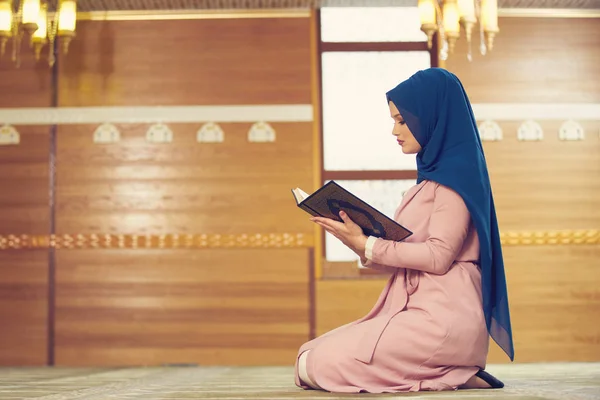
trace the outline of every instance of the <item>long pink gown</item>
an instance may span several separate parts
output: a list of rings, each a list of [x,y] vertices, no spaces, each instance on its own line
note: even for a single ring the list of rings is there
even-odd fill
[[[477,261],[479,257],[479,241],[468,211],[461,197],[449,188],[430,181],[424,181],[409,190],[395,214],[395,220],[413,231],[413,235],[404,242],[395,242],[377,239],[372,248],[372,258],[364,266],[394,272],[371,311],[363,318],[333,330],[304,344],[300,349],[296,361],[295,381],[298,386],[309,389],[300,379],[298,373],[298,357],[309,349],[306,370],[309,378],[325,391],[346,393],[366,392],[375,393],[432,390],[453,390],[463,384],[485,365],[489,343],[482,307],[481,276]]]

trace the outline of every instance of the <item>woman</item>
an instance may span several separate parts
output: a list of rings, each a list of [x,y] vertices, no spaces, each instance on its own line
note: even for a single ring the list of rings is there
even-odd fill
[[[387,93],[387,100],[394,123],[393,133],[404,153],[417,154],[418,182],[405,194],[394,219],[414,232],[405,242],[395,242],[367,236],[341,211],[342,222],[324,218],[310,218],[358,254],[366,267],[392,272],[391,277],[374,307],[365,317],[327,333],[305,344],[300,348],[296,362],[296,384],[301,387],[338,392],[388,392],[503,387],[503,383],[484,371],[488,350],[488,332],[513,361],[514,354],[502,254],[495,211],[485,159],[469,100],[458,78],[444,69],[432,68],[417,73]]]

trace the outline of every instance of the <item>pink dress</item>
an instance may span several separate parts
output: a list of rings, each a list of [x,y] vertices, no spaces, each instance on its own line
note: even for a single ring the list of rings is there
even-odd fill
[[[333,330],[301,346],[296,361],[295,381],[298,386],[308,388],[300,380],[298,373],[298,357],[309,349],[306,366],[308,377],[322,389],[332,392],[368,392],[372,393],[435,390],[453,390],[463,384],[485,365],[489,343],[482,306],[481,276],[477,261],[479,257],[479,241],[468,211],[461,197],[450,189],[431,181],[424,181],[409,190],[395,214],[395,220],[413,231],[413,235],[403,243],[377,239],[372,248],[372,258],[364,266],[393,273],[371,311],[363,318]]]

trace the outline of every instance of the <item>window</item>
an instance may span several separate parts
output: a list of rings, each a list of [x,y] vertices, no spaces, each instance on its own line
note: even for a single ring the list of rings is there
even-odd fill
[[[420,21],[418,7],[322,7],[321,12],[321,42],[423,42],[427,40],[425,33],[420,30]]]
[[[385,93],[418,70],[430,65],[430,54],[425,51],[410,51],[406,52],[327,52],[322,54],[322,102],[324,170],[416,170],[415,156],[402,154],[391,132],[393,125],[386,102]]]
[[[392,218],[405,190],[415,184],[416,172],[415,155],[404,155],[391,134],[393,124],[385,98],[386,92],[419,70],[438,65],[435,39],[431,51],[427,47],[427,37],[420,29],[418,7],[322,7],[319,13],[320,25],[321,101],[323,158],[322,173],[323,182],[334,180]],[[325,236],[325,256],[328,261],[356,261],[358,257],[327,232]]]

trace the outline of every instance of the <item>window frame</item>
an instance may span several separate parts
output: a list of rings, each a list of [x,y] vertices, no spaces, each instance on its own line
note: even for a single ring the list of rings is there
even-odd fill
[[[323,42],[321,36],[321,9],[316,9],[315,14],[317,53],[317,71],[319,108],[320,154],[319,164],[320,169],[321,185],[330,180],[396,180],[417,179],[417,170],[325,170],[324,165],[325,150],[324,146],[323,87],[322,59],[323,53],[332,52],[393,52],[426,51],[430,53],[430,67],[439,67],[438,46],[438,34],[434,35],[431,48],[428,48],[427,41],[417,42],[413,41],[399,42]],[[326,233],[321,236],[321,253],[316,255],[321,258],[323,267],[322,276],[329,278],[337,277],[342,278],[359,277],[363,275],[379,275],[379,273],[364,269],[358,269],[355,262],[343,262],[327,261],[326,256]],[[331,267],[335,264],[339,267]]]

